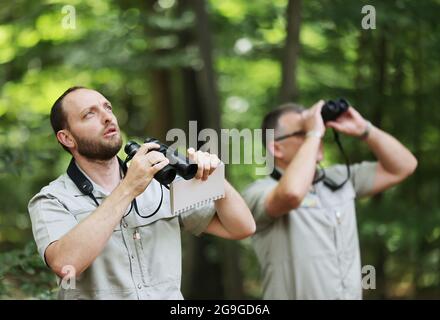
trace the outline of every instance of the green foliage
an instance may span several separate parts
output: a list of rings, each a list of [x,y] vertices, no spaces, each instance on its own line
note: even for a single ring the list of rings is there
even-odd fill
[[[36,252],[35,244],[31,242],[22,249],[16,249],[0,255],[0,299],[5,299],[13,297],[16,299],[27,299],[31,298],[44,299],[54,299],[56,294],[55,285],[55,277],[45,265],[41,258]]]

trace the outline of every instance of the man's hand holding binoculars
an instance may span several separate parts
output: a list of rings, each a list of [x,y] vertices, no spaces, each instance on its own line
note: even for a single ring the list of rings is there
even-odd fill
[[[163,153],[153,150],[159,149],[159,145],[155,143],[143,143],[131,161],[130,167],[128,168],[126,176],[122,183],[127,185],[128,189],[132,193],[133,197],[136,197],[144,191],[150,183],[156,173],[169,164],[169,160],[165,157]]]
[[[364,119],[361,114],[357,111],[351,106],[347,110],[347,111],[343,113],[336,119],[332,121],[328,121],[325,126],[336,130],[341,133],[356,137],[363,137],[369,126],[369,122]]]
[[[343,99],[340,99],[335,101],[337,102],[331,100],[327,102],[321,100],[314,105],[309,109],[304,111],[302,114],[306,136],[312,136],[323,137],[326,128],[332,128],[341,133],[361,138],[367,138],[371,125],[368,121],[363,118],[359,112],[349,105],[347,101]]]
[[[322,138],[325,132],[325,127],[323,119],[321,115],[321,110],[325,103],[323,100],[320,100],[309,109],[305,110],[301,115],[303,120],[303,126],[305,133],[306,131],[306,136],[314,135],[314,136]]]

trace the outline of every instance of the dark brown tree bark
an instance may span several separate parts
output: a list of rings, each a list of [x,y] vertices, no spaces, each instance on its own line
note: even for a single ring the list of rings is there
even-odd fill
[[[362,71],[364,66],[368,63],[366,53],[368,46],[370,45],[369,41],[370,39],[369,32],[364,31],[360,31],[358,38],[358,43],[356,65],[356,71],[354,80],[355,82],[356,92],[355,92],[358,103],[362,104],[366,101],[365,97],[365,93],[367,85],[365,76]]]
[[[150,85],[152,98],[151,102],[154,108],[151,119],[150,118],[145,129],[145,130],[149,135],[157,138],[164,142],[167,131],[173,127],[173,118],[172,116],[173,112],[171,88],[171,81],[170,70],[164,69],[154,69],[149,71]]]
[[[378,49],[376,53],[375,60],[376,72],[373,74],[377,80],[375,87],[376,91],[374,102],[372,120],[375,126],[381,127],[383,119],[383,106],[386,105],[385,93],[388,79],[387,73],[388,61],[388,45],[385,32],[377,39],[376,45]],[[379,298],[387,298],[387,277],[385,269],[388,255],[386,245],[384,238],[379,236],[376,245],[378,249],[377,259],[375,265],[376,269],[377,283],[377,290]],[[381,193],[374,196],[373,199],[376,208],[380,208],[380,203],[384,200]]]
[[[173,112],[172,94],[171,87],[171,69],[162,67],[154,68],[148,71],[148,76],[150,87],[152,109],[154,110],[151,117],[146,124],[145,130],[149,135],[165,141],[167,131],[173,127],[173,120],[172,116]],[[161,31],[150,27],[145,27],[145,34],[150,36],[153,38],[161,35]],[[155,0],[148,0],[143,5],[145,12],[154,12]],[[157,50],[152,53],[156,56],[160,56],[163,52],[161,50]]]
[[[203,106],[202,118],[205,125],[219,132],[220,126],[220,109],[212,55],[211,31],[209,23],[204,0],[193,0],[189,2],[191,4],[196,16],[195,35],[200,56],[203,64],[196,74],[201,103]]]
[[[198,131],[206,128],[210,128],[220,132],[220,110],[212,52],[211,32],[204,0],[187,0],[182,2],[183,8],[189,8],[195,13],[196,19],[194,30],[191,34],[186,34],[182,37],[186,42],[195,44],[198,49],[199,57],[202,62],[200,68],[184,68],[182,75],[184,90],[184,102],[188,120],[197,120]],[[186,257],[184,275],[189,279],[185,283],[184,290],[188,298],[212,298],[219,299],[235,297],[242,297],[242,283],[241,270],[237,267],[226,265],[222,261],[227,260],[227,255],[238,256],[236,246],[224,246],[221,240],[208,236],[198,238],[185,238],[185,242],[190,246],[191,255]]]
[[[282,77],[280,92],[280,97],[279,99],[281,103],[297,100],[299,95],[296,76],[300,46],[300,40],[301,12],[302,0],[289,0],[286,12],[287,24],[285,46],[283,50],[283,54],[281,67],[282,67],[281,73]]]
[[[377,92],[375,101],[374,112],[372,121],[376,126],[381,127],[383,118],[383,107],[386,106],[386,96],[385,92],[388,81],[387,66],[388,68],[388,46],[387,39],[385,33],[379,37],[378,42],[377,63]]]

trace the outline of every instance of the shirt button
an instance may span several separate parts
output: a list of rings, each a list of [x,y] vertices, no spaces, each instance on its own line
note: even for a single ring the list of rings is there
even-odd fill
[[[337,211],[335,212],[338,224],[342,223],[341,222],[341,212],[339,211]]]
[[[142,285],[141,287],[141,284],[138,284],[137,288],[138,286],[138,289],[141,289]]]
[[[132,254],[131,257],[132,261],[134,258],[134,256]]]

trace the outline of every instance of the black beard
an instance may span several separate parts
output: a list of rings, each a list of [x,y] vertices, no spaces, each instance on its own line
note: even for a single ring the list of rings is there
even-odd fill
[[[81,138],[76,136],[72,133],[77,143],[77,150],[79,154],[89,159],[95,160],[106,161],[111,159],[118,153],[122,146],[122,140],[120,135],[116,141],[110,140],[108,144],[100,143],[88,138]]]

